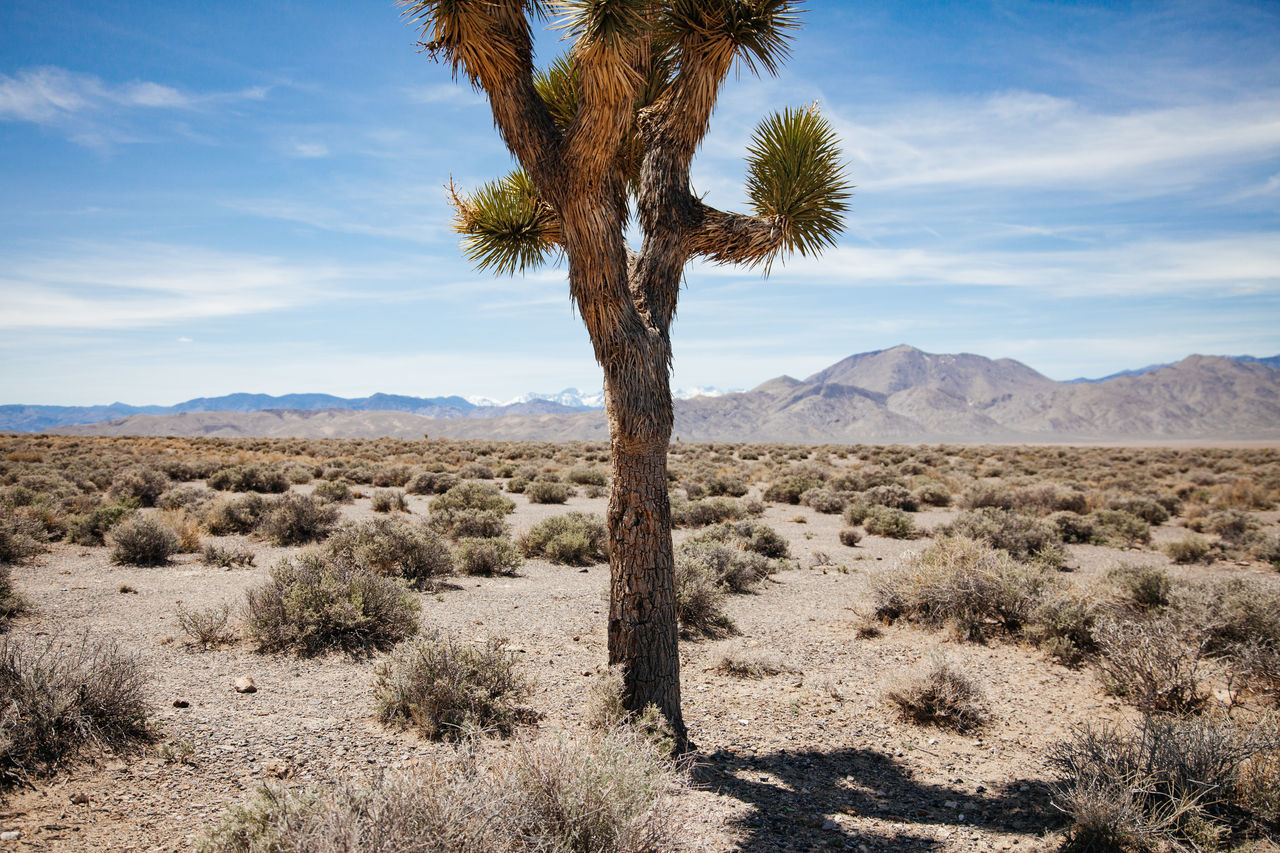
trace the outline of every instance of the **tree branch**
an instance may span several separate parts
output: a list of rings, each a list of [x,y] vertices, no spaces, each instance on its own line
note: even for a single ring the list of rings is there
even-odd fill
[[[685,249],[688,255],[706,258],[718,264],[741,264],[752,266],[764,263],[766,271],[786,243],[786,230],[784,221],[779,216],[756,216],[723,212],[698,202],[697,224],[686,234]]]

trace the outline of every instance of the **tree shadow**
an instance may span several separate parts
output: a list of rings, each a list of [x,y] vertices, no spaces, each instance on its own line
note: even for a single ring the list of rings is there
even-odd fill
[[[882,825],[945,826],[1038,836],[1045,830],[1065,824],[1061,816],[1050,806],[1048,787],[1040,780],[1014,780],[996,791],[975,792],[912,780],[910,770],[889,755],[864,748],[827,751],[781,751],[744,756],[722,750],[698,756],[691,773],[696,783],[751,807],[730,822],[740,832],[739,850],[749,853],[786,850],[848,850],[861,845],[899,850],[931,850],[943,845],[933,829],[923,831],[888,827],[879,831],[859,827],[858,817],[873,818]]]

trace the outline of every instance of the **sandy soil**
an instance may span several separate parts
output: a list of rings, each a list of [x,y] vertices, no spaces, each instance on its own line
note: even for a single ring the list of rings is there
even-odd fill
[[[677,799],[684,851],[859,850],[1032,850],[1053,848],[1061,819],[1047,796],[1046,749],[1082,721],[1119,720],[1134,713],[1103,695],[1092,673],[1058,665],[1036,650],[1005,643],[952,643],[945,634],[898,626],[862,640],[853,628],[866,605],[869,573],[892,569],[903,552],[926,544],[867,536],[856,549],[839,544],[840,519],[799,507],[770,505],[764,519],[789,539],[799,568],[779,573],[756,594],[729,597],[726,608],[741,632],[735,638],[681,643],[684,713],[698,750],[690,788]],[[226,537],[256,551],[256,566],[228,571],[202,565],[194,554],[161,568],[112,566],[106,549],[64,545],[13,571],[18,589],[37,609],[14,628],[18,635],[89,631],[110,636],[141,655],[155,677],[150,692],[164,731],[161,743],[142,751],[99,759],[10,794],[0,813],[0,829],[21,831],[15,849],[140,851],[183,850],[223,812],[273,776],[298,785],[366,775],[410,764],[443,746],[379,725],[372,717],[371,677],[376,660],[335,655],[313,659],[257,653],[245,642],[210,652],[187,648],[175,621],[175,609],[239,601],[277,558],[292,552],[243,537]],[[533,701],[545,732],[584,729],[584,693],[605,665],[607,566],[569,568],[529,559],[514,578],[456,578],[437,593],[421,593],[422,622],[478,639],[494,634],[506,637],[539,687]],[[993,721],[970,736],[904,722],[881,697],[888,682],[926,661],[938,649],[967,667],[986,689]],[[1173,566],[1159,553],[1071,545],[1072,578],[1085,582],[1121,560],[1167,566],[1174,575],[1239,574],[1277,578],[1265,565],[1222,564],[1188,570]],[[757,681],[732,678],[715,669],[727,651],[765,652],[795,671]],[[515,495],[517,511],[510,519],[517,533],[541,518],[573,510],[603,512],[604,499],[573,498],[564,506],[533,505]],[[938,509],[915,515],[918,527],[933,528],[954,513]],[[342,508],[349,519],[370,516],[367,498]],[[257,693],[238,694],[232,683],[242,675],[254,678]],[[427,499],[409,496],[413,516],[425,517]],[[1156,533],[1157,543],[1183,534],[1168,524]],[[820,551],[835,565],[813,566]],[[1266,515],[1273,532],[1280,514]]]

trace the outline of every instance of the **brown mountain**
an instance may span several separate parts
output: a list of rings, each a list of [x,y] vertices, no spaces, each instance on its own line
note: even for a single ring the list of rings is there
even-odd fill
[[[821,443],[890,442],[992,442],[1280,440],[1280,370],[1263,363],[1200,355],[1148,372],[1086,383],[1058,383],[1016,361],[971,355],[928,354],[906,345],[854,356],[800,381],[783,375],[746,392],[676,402],[675,436],[688,441],[716,440]],[[181,415],[137,415],[93,425],[50,430],[66,434],[258,436],[442,437],[544,440],[607,439],[604,412],[507,416],[487,419],[426,417],[396,412],[326,410],[315,412],[277,411],[243,413],[200,412]]]

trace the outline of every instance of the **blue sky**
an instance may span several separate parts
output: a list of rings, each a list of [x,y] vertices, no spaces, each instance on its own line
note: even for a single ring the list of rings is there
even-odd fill
[[[511,396],[601,384],[584,331],[571,309],[562,268],[498,279],[472,271],[460,256],[442,184],[470,187],[511,167],[481,97],[415,50],[416,37],[391,2],[226,0],[216,3],[9,0],[0,6],[0,403],[163,403],[230,392]],[[750,387],[780,373],[804,376],[848,355],[907,342],[926,350],[1016,358],[1056,379],[1093,376],[1199,353],[1271,355],[1280,352],[1280,10],[1275,2],[814,2],[807,7],[791,61],[777,78],[730,77],[694,173],[695,188],[717,207],[742,210],[743,146],[767,110],[819,101],[843,140],[855,194],[846,232],[834,251],[776,266],[771,274],[691,265],[674,333],[676,386]],[[563,45],[549,35],[539,42],[544,62]]]

